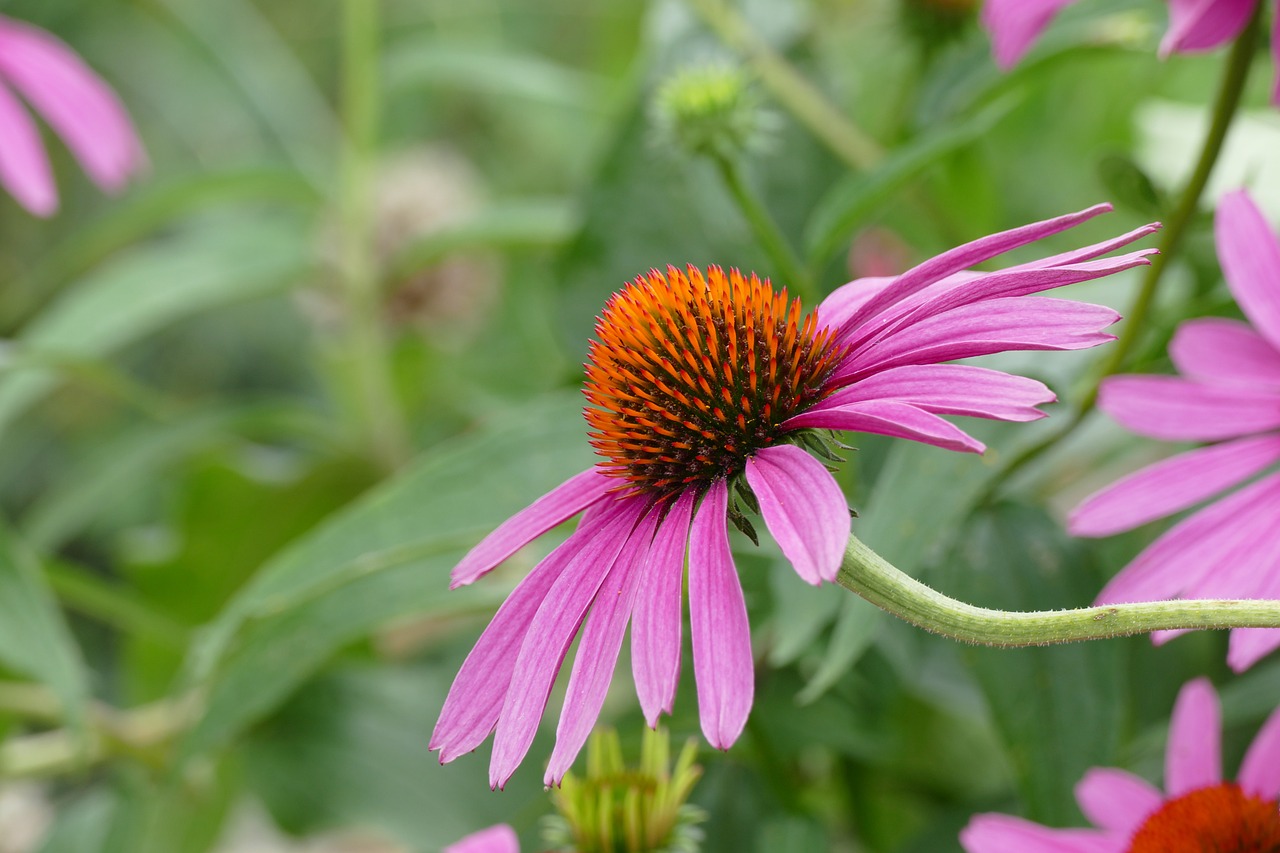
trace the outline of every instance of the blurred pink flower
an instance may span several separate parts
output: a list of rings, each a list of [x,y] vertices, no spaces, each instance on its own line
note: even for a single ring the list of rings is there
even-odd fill
[[[1223,782],[1221,767],[1221,711],[1216,693],[1206,678],[1184,684],[1173,710],[1165,758],[1165,792],[1127,771],[1114,768],[1090,769],[1075,788],[1077,803],[1096,829],[1056,829],[1004,814],[983,814],[974,817],[959,836],[966,853],[1172,853],[1200,851],[1280,851],[1280,716],[1279,709],[1265,722],[1244,757],[1236,782]]]
[[[520,853],[519,841],[513,829],[505,824],[499,824],[466,836],[451,845],[445,847],[442,853]]]
[[[753,702],[753,661],[746,607],[730,550],[726,520],[745,523],[745,511],[758,512],[802,580],[815,585],[835,579],[851,530],[847,501],[825,465],[805,451],[831,452],[825,430],[847,430],[901,437],[957,451],[983,452],[984,446],[940,414],[1026,422],[1043,416],[1036,406],[1056,399],[1041,382],[984,368],[940,362],[1013,350],[1074,350],[1111,340],[1103,330],[1119,317],[1108,308],[1032,295],[1148,263],[1149,249],[1104,259],[1100,257],[1154,231],[1151,225],[1096,245],[1002,271],[975,274],[966,268],[1072,227],[1110,208],[1102,206],[983,238],[942,254],[896,277],[855,281],[833,292],[811,316],[766,281],[717,268],[650,271],[613,296],[599,318],[586,369],[590,442],[603,459],[510,518],[465,556],[452,573],[453,586],[471,583],[546,531],[582,512],[577,531],[539,563],[498,610],[453,683],[430,742],[444,763],[474,749],[496,730],[489,781],[503,786],[529,749],[566,651],[583,627],[545,780],[557,784],[579,752],[599,713],[630,620],[633,674],[641,706],[650,725],[673,706],[681,655],[682,583],[687,556],[693,659],[703,734],[713,746],[725,750],[738,739]]]
[[[38,126],[14,93],[22,96],[59,134],[94,182],[110,193],[118,190],[145,165],[145,155],[128,115],[114,92],[64,43],[44,30],[0,15],[0,182],[30,213],[47,218],[58,208],[58,195]]]
[[[1246,25],[1261,0],[1168,0],[1170,21],[1159,48],[1160,57],[1165,58],[1172,54],[1211,50],[1235,39]],[[1012,68],[1023,56],[1059,11],[1076,0],[986,0],[980,19],[991,36],[996,62],[1005,70]],[[1278,71],[1271,101],[1280,106],[1280,13],[1273,23],[1273,52],[1277,58]]]
[[[1229,288],[1252,324],[1221,318],[1194,319],[1180,325],[1168,349],[1180,376],[1121,376],[1104,380],[1099,406],[1131,432],[1167,441],[1219,442],[1183,453],[1131,474],[1086,499],[1071,515],[1068,527],[1074,535],[1095,537],[1111,535],[1184,510],[1244,482],[1280,461],[1280,245],[1247,193],[1240,191],[1226,195],[1219,204],[1215,225],[1218,253]],[[1274,472],[1188,516],[1161,536],[1115,577],[1099,595],[1098,604],[1175,598],[1280,598],[1280,472]],[[1280,645],[1280,629],[1236,629],[1231,632],[1228,664],[1240,672]],[[1178,632],[1157,632],[1155,638],[1162,642]]]

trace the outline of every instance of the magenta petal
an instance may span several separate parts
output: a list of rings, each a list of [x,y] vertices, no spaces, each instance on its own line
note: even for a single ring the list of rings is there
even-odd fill
[[[648,554],[634,611],[631,638],[633,675],[641,708],[650,727],[656,727],[659,713],[671,712],[679,679],[681,652],[683,582],[686,550],[695,494],[691,489],[681,493],[662,521]]]
[[[690,535],[689,560],[689,595],[695,681],[697,685],[701,726],[707,741],[717,749],[728,749],[742,732],[753,701],[754,675],[750,632],[744,598],[729,547],[727,532],[727,483],[718,479],[706,493],[693,519]]]
[[[1159,231],[1163,225],[1158,222],[1147,224],[1117,237],[1076,249],[1006,268],[1004,272],[1072,265],[1100,257]]]
[[[1245,793],[1270,801],[1280,798],[1280,707],[1269,717],[1255,736],[1243,760],[1237,780]]]
[[[974,816],[960,834],[959,839],[966,853],[1123,853],[1126,839],[1112,839],[1107,833],[1088,829],[1052,829],[1014,816],[987,813]]]
[[[1215,219],[1215,233],[1218,256],[1227,282],[1238,303],[1257,331],[1275,347],[1280,349],[1280,267],[1280,245],[1264,217],[1244,190],[1225,194],[1220,201]]]
[[[996,63],[1004,70],[1009,70],[1019,61],[1059,11],[1075,0],[985,0],[980,21],[991,36]]]
[[[904,402],[932,413],[970,416],[1012,421],[1031,421],[1045,416],[1035,407],[1055,401],[1056,397],[1042,382],[990,369],[965,365],[944,364],[940,365],[910,365],[894,368],[872,375],[836,392],[822,402],[823,408],[876,399]]]
[[[594,467],[574,476],[504,522],[472,549],[451,571],[451,589],[470,584],[505,560],[534,539],[577,514],[603,497],[613,483]]]
[[[847,501],[839,486],[823,464],[798,447],[790,444],[759,449],[746,463],[745,472],[746,478],[759,503],[760,511],[766,525],[783,552],[801,578],[813,585],[834,581],[850,537],[851,523]]]
[[[1101,384],[1098,406],[1127,429],[1138,434],[1167,441],[1212,441],[1237,437],[1280,427],[1280,394],[1262,389],[1205,384],[1170,376],[1134,376],[1109,377]]]
[[[20,204],[33,214],[43,217],[51,216],[58,207],[57,194],[51,170],[39,131],[30,115],[9,89],[0,83],[0,146],[0,181]]]
[[[503,823],[469,835],[443,849],[443,853],[520,853],[518,837],[510,826]]]
[[[623,498],[615,501],[554,583],[530,622],[514,664],[511,680],[497,724],[490,769],[490,785],[498,789],[504,786],[529,749],[557,674],[582,620],[645,508],[644,501],[634,498]]]
[[[1227,660],[1228,664],[1235,673],[1243,672],[1280,647],[1280,629],[1270,628],[1239,628],[1231,630]],[[1276,595],[1268,597],[1274,599]]]
[[[1221,318],[1207,318],[1184,322],[1178,328],[1169,346],[1169,353],[1178,372],[1186,378],[1216,384],[1262,385],[1280,389],[1280,351],[1245,323]]]
[[[585,743],[598,717],[614,672],[646,558],[656,525],[657,515],[651,511],[635,528],[598,592],[582,633],[567,688],[554,747],[544,779],[546,785],[558,785]]]
[[[1184,510],[1256,474],[1280,458],[1280,436],[1266,435],[1242,439],[1189,451],[1144,468],[1119,480],[1085,499],[1070,515],[1068,529],[1074,536],[1093,537],[1108,536]]]
[[[1170,24],[1160,44],[1159,55],[1164,59],[1173,53],[1206,50],[1217,47],[1235,38],[1243,30],[1259,0],[1169,0]]]
[[[784,427],[789,430],[810,427],[855,431],[909,439],[955,451],[982,453],[986,446],[959,428],[939,416],[908,404],[889,400],[871,400],[826,408],[825,402],[785,422]]]
[[[1129,838],[1142,822],[1162,804],[1163,798],[1161,792],[1145,780],[1126,771],[1113,768],[1093,768],[1088,771],[1075,788],[1075,795],[1082,811],[1094,825]]]
[[[1174,797],[1221,782],[1221,710],[1217,695],[1209,681],[1203,677],[1184,684],[1178,695],[1171,718],[1165,760],[1165,789],[1170,797]]]
[[[897,277],[866,277],[849,282],[837,288],[820,303],[816,310],[819,327],[840,327],[864,305],[892,284]]]

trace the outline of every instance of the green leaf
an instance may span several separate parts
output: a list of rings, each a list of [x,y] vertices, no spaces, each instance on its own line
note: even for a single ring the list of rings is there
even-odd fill
[[[82,727],[89,690],[87,674],[77,646],[47,584],[35,556],[5,526],[0,526],[0,660],[9,667],[41,681],[52,689],[61,703],[64,716],[73,726]]]
[[[1111,198],[1145,216],[1160,217],[1172,208],[1163,192],[1158,189],[1148,174],[1127,154],[1110,154],[1101,158],[1097,166],[1100,180]]]
[[[36,356],[75,360],[101,357],[174,322],[215,307],[276,292],[295,281],[308,266],[303,232],[288,220],[241,217],[235,221],[215,220],[161,243],[134,250],[75,284],[22,331],[16,343]],[[36,368],[0,377],[0,430],[48,392],[57,380],[50,369]]]
[[[465,437],[443,444],[267,563],[209,627],[187,662],[188,674],[207,690],[206,712],[183,746],[189,756],[217,747],[272,710],[339,648],[392,619],[408,616],[438,616],[493,608],[504,591],[485,583],[449,592],[448,571],[468,549],[500,521],[593,462],[583,434],[577,396],[565,396],[517,411]]]

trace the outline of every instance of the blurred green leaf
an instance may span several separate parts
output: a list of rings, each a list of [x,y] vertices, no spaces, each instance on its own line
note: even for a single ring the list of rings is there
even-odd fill
[[[577,397],[565,396],[515,411],[467,436],[441,446],[268,562],[207,629],[188,661],[188,672],[208,689],[206,712],[185,743],[185,754],[196,754],[220,745],[273,708],[341,646],[396,617],[425,617],[494,607],[501,592],[486,584],[449,592],[448,571],[471,545],[513,512],[593,462],[583,435]]]
[[[1100,179],[1112,199],[1143,215],[1157,218],[1165,215],[1170,208],[1168,201],[1146,172],[1128,155],[1112,153],[1101,158],[1097,166]]]
[[[39,853],[105,853],[111,826],[120,809],[121,799],[116,793],[103,787],[98,787],[62,804],[54,823],[38,849]]]

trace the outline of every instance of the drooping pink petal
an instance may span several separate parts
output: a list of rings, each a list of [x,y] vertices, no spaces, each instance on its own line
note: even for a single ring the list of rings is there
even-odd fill
[[[1142,822],[1162,804],[1163,798],[1161,792],[1145,780],[1126,771],[1113,768],[1091,768],[1075,787],[1075,795],[1082,811],[1093,824],[1129,838]]]
[[[677,499],[660,524],[643,568],[641,584],[634,610],[631,637],[633,675],[641,708],[650,727],[656,729],[659,713],[671,712],[679,679],[681,649],[683,582],[686,550],[695,496],[693,490],[685,490]]]
[[[960,834],[960,841],[966,853],[1122,853],[1124,841],[1111,839],[1105,832],[1088,829],[1057,829],[1045,827],[1017,817],[1000,814],[989,813],[974,816]]]
[[[817,406],[786,421],[783,426],[788,430],[810,427],[863,432],[913,440],[950,450],[978,453],[984,452],[986,446],[945,419],[910,404],[889,400],[872,400],[831,407]]]
[[[113,90],[65,44],[47,32],[12,19],[0,18],[0,72],[45,119],[62,138],[95,183],[107,191],[118,190],[142,167],[145,157],[129,116]]]
[[[1239,321],[1221,318],[1205,318],[1184,322],[1178,328],[1169,346],[1169,354],[1179,373],[1186,378],[1214,384],[1236,384],[1250,386],[1266,386],[1280,390],[1280,352],[1248,325]]]
[[[1273,509],[1280,498],[1280,477],[1271,477],[1249,485],[1194,513],[1163,534],[1108,583],[1098,597],[1097,604],[1160,600],[1175,597],[1189,587],[1195,586],[1212,572],[1219,571],[1258,547],[1258,539],[1265,539],[1274,516]]]
[[[800,577],[812,585],[834,581],[850,536],[851,524],[847,501],[835,480],[822,463],[797,446],[784,444],[761,449],[747,460],[745,471],[747,481],[758,500],[761,514],[770,532]]]
[[[1165,789],[1169,796],[1174,797],[1221,782],[1221,710],[1217,695],[1209,681],[1199,677],[1183,686],[1176,700],[1171,719],[1165,758]]]
[[[1252,476],[1280,459],[1280,436],[1265,435],[1235,440],[1186,452],[1147,467],[1127,476],[1086,498],[1070,515],[1067,528],[1073,536],[1094,537],[1109,536],[1186,509]]]
[[[1280,708],[1276,708],[1255,736],[1243,759],[1237,781],[1245,793],[1270,801],[1280,799]]]
[[[472,549],[451,572],[451,589],[469,584],[497,566],[527,544],[601,499],[612,485],[611,479],[594,467],[574,476],[504,522]]]
[[[1159,48],[1160,58],[1166,58],[1173,53],[1198,51],[1215,48],[1235,38],[1244,28],[1259,0],[1169,0],[1170,22]]]
[[[617,499],[555,581],[530,622],[514,664],[511,680],[497,724],[490,766],[490,785],[495,788],[503,787],[529,749],[564,657],[588,609],[646,507],[642,498],[628,497]]]
[[[1170,441],[1210,441],[1234,438],[1280,427],[1280,395],[1264,389],[1206,384],[1171,376],[1133,376],[1110,377],[1101,384],[1098,402],[1099,407],[1125,428],[1140,435]]]
[[[1280,647],[1280,629],[1272,628],[1238,628],[1231,631],[1227,658],[1227,663],[1234,672],[1239,673],[1243,672]],[[1267,596],[1275,600],[1277,595]]]
[[[932,364],[1007,351],[1028,350],[1071,350],[1092,347],[1115,338],[1101,331],[1120,318],[1111,308],[1047,297],[1007,297],[964,306],[925,319],[861,352],[854,353],[841,364],[832,381],[841,385],[856,381],[873,373],[908,364]]]
[[[508,596],[465,660],[451,687],[429,742],[429,750],[439,750],[442,764],[475,749],[489,736],[498,720],[515,665],[516,657],[532,620],[553,584],[595,531],[590,527],[581,524],[577,531],[539,563]]]
[[[505,824],[499,824],[469,835],[444,848],[443,853],[520,853],[518,837],[512,828]]]
[[[0,83],[0,150],[0,182],[25,209],[38,216],[48,217],[58,209],[58,198],[50,166],[39,131],[30,115],[9,89]]]
[[[689,559],[689,598],[695,681],[697,686],[701,728],[708,742],[716,749],[729,749],[741,733],[753,702],[754,676],[750,632],[744,598],[731,555],[727,533],[727,483],[718,479],[708,490],[694,516],[690,534]]]
[[[819,327],[837,328],[843,325],[864,305],[892,284],[897,277],[864,277],[849,282],[837,288],[820,303],[815,311]]]
[[[598,717],[611,681],[657,522],[657,515],[651,510],[637,525],[599,590],[582,632],[570,677],[557,730],[556,741],[544,779],[546,786],[558,785],[585,743]]]
[[[1109,204],[1100,204],[1079,212],[1035,223],[984,237],[945,252],[926,261],[897,277],[893,283],[865,302],[841,324],[841,336],[855,333],[865,319],[906,298],[939,280],[1018,247],[1061,232],[1112,209]]]
[[[996,63],[1004,70],[1008,71],[1021,59],[1059,11],[1075,0],[985,0],[980,21],[991,36]]]
[[[910,365],[889,369],[866,378],[836,392],[822,402],[821,408],[837,407],[850,403],[874,400],[894,400],[907,403],[932,413],[970,416],[1012,421],[1032,421],[1045,415],[1035,407],[1055,401],[1056,397],[1042,382],[990,369],[966,365],[944,364],[940,365]]]
[[[1280,267],[1280,244],[1262,214],[1244,190],[1225,194],[1220,201],[1215,218],[1215,237],[1218,255],[1227,282],[1237,302],[1258,332],[1276,348],[1280,349]]]

